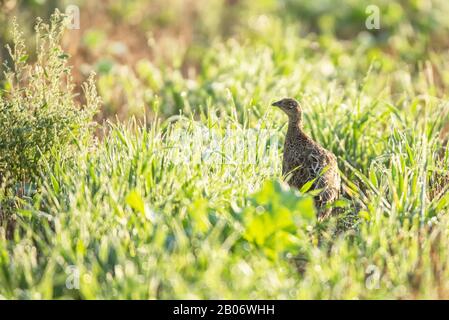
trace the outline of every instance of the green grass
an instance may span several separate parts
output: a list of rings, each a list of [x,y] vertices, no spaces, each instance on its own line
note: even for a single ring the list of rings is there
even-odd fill
[[[0,230],[0,297],[35,299],[47,298],[122,299],[214,298],[255,299],[269,298],[304,299],[449,298],[449,250],[448,185],[449,153],[446,147],[448,114],[444,52],[431,52],[415,65],[360,42],[349,43],[330,37],[297,37],[294,26],[283,27],[273,17],[270,37],[256,34],[245,44],[234,40],[214,42],[202,58],[198,76],[187,80],[177,68],[171,72],[147,62],[150,68],[142,70],[141,78],[151,97],[145,119],[105,124],[102,139],[95,143],[79,142],[76,152],[42,160],[40,173],[35,179],[36,189],[21,196],[6,187],[2,188],[0,213],[7,216]],[[269,106],[272,101],[288,95],[300,98],[304,108],[307,132],[337,156],[344,184],[340,216],[321,222],[316,220],[311,196],[288,189],[281,181],[281,158],[286,118]],[[247,141],[249,131],[255,134],[256,157],[248,147],[232,153],[237,141]],[[79,273],[79,289],[69,289],[74,269]],[[208,135],[197,137],[199,130],[219,136],[218,145]],[[13,201],[15,210],[4,205]]]

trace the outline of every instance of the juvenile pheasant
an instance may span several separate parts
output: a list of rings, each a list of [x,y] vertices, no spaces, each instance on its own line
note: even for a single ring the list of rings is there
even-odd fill
[[[315,202],[318,208],[318,218],[324,218],[331,214],[332,209],[325,206],[338,198],[340,190],[340,176],[335,155],[321,146],[304,133],[302,127],[302,110],[300,104],[294,99],[286,98],[272,104],[286,113],[289,119],[287,133],[285,139],[282,172],[283,176],[285,176],[289,185],[300,189],[306,182],[316,179],[312,185],[312,189],[320,189],[321,191],[315,198]]]

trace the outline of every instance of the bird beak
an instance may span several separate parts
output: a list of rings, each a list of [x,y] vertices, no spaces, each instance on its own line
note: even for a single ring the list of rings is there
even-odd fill
[[[277,102],[272,103],[272,106],[280,107],[281,105],[281,101],[277,101]]]

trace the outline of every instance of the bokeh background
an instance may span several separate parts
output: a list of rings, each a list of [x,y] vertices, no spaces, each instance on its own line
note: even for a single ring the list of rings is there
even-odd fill
[[[349,74],[354,79],[363,77],[373,61],[377,62],[384,71],[390,71],[398,67],[398,63],[416,71],[424,61],[446,66],[449,38],[449,2],[442,0],[412,0],[390,1],[386,0],[366,1],[347,0],[343,1],[322,0],[310,1],[288,0],[265,0],[259,1],[237,0],[123,0],[111,1],[1,0],[0,24],[1,60],[8,59],[4,45],[10,41],[10,22],[13,16],[17,17],[20,25],[25,28],[27,41],[32,45],[34,40],[33,27],[37,16],[47,20],[57,7],[62,13],[71,4],[80,8],[80,29],[67,32],[62,46],[69,54],[76,82],[80,84],[94,70],[98,75],[98,87],[105,104],[98,118],[126,118],[132,115],[140,116],[151,109],[157,101],[164,115],[177,114],[188,101],[192,105],[206,104],[207,97],[201,95],[199,88],[210,86],[225,70],[209,70],[227,64],[228,56],[219,56],[223,43],[238,43],[249,51],[255,51],[262,46],[272,47],[301,45],[306,54],[323,60],[322,67],[331,73],[336,67]],[[380,29],[367,30],[365,24],[368,14],[366,10],[369,5],[377,5],[380,13]],[[449,76],[443,68],[434,69],[434,76],[442,91],[446,88]],[[185,97],[180,96],[178,92],[186,92]],[[300,45],[297,39],[303,39]]]

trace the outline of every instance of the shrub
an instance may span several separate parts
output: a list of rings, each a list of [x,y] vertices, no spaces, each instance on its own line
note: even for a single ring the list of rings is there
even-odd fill
[[[81,106],[75,100],[74,87],[70,68],[67,64],[68,56],[64,52],[59,44],[65,29],[65,17],[58,12],[52,15],[49,25],[38,20],[35,27],[36,35],[36,61],[32,63],[28,62],[28,56],[23,38],[16,21],[13,22],[13,46],[7,46],[12,63],[4,63],[5,82],[0,97],[0,181],[5,180],[7,176],[14,183],[26,183],[35,181],[42,169],[43,165],[52,163],[53,155],[58,154],[58,159],[67,159],[72,154],[75,146],[89,138],[92,126],[92,118],[100,103],[92,76],[83,86],[85,104]]]

